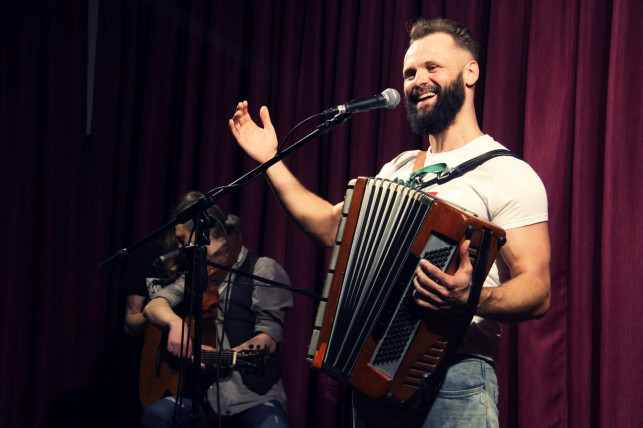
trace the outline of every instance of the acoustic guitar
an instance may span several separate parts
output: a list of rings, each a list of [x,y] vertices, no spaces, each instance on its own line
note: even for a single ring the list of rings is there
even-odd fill
[[[141,405],[145,408],[166,396],[174,396],[179,395],[180,376],[182,361],[167,350],[167,332],[151,323],[148,323],[141,359],[139,382],[139,396]],[[269,359],[265,349],[239,351],[225,350],[201,350],[201,360],[206,366],[218,364],[219,369],[240,369],[260,373],[264,371]],[[204,325],[203,334],[203,343],[214,347],[216,335],[212,322],[212,326]],[[212,372],[218,371],[214,369],[208,372],[203,370],[201,382],[204,390],[214,381]],[[187,371],[185,378],[188,379],[192,377]],[[191,364],[191,360],[185,359],[185,363]]]

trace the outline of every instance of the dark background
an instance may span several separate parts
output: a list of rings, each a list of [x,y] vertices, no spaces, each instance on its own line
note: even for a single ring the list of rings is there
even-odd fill
[[[170,207],[189,189],[207,190],[229,183],[256,166],[238,149],[226,125],[239,101],[247,99],[255,119],[260,105],[267,105],[281,138],[298,122],[328,107],[402,86],[401,64],[407,45],[407,23],[419,16],[452,18],[468,25],[481,44],[481,79],[475,96],[482,129],[526,159],[542,177],[549,195],[552,250],[552,307],[544,319],[518,325],[506,324],[498,370],[501,385],[500,408],[503,427],[631,427],[642,420],[641,312],[643,295],[639,273],[643,258],[639,169],[643,158],[641,108],[643,104],[641,19],[643,4],[637,0],[300,1],[36,1],[4,2],[0,12],[0,121],[4,290],[1,306],[0,425],[8,427],[77,426],[136,426],[139,409],[137,399],[138,341],[123,334],[124,294],[116,284],[122,265],[100,274],[95,266],[120,249],[132,245],[168,221]],[[287,158],[288,165],[307,187],[334,202],[341,200],[349,178],[372,175],[397,153],[426,145],[411,132],[401,108],[363,113]],[[319,292],[325,275],[327,250],[315,248],[285,215],[263,179],[225,195],[219,205],[242,216],[245,244],[253,251],[273,257],[286,268],[295,286]],[[282,348],[290,414],[293,427],[346,427],[351,403],[345,387],[310,370],[304,360],[316,307],[310,298],[298,295],[288,316]]]

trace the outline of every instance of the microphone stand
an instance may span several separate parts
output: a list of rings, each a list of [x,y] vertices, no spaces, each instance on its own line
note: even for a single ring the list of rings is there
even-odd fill
[[[185,288],[184,293],[186,297],[191,293],[193,300],[191,315],[194,322],[194,335],[188,335],[193,345],[193,374],[192,403],[190,419],[190,426],[195,427],[198,420],[201,400],[201,377],[200,373],[201,363],[203,294],[207,287],[207,246],[210,242],[209,236],[211,221],[206,211],[197,211],[194,220],[195,245],[190,247],[186,259]],[[177,390],[177,394],[182,392]]]
[[[172,227],[178,224],[182,224],[194,218],[197,211],[204,211],[208,208],[216,203],[216,201],[229,192],[234,188],[248,184],[266,172],[268,168],[280,161],[285,157],[320,135],[328,132],[340,125],[352,117],[352,112],[339,113],[339,114],[319,125],[316,130],[282,151],[275,154],[273,158],[262,164],[226,186],[219,188],[215,191],[211,191],[207,194],[199,199],[193,204],[175,216],[175,219],[170,221],[128,248],[123,248],[103,261],[98,264],[98,270],[103,272],[134,251]]]
[[[187,296],[188,285],[194,294],[195,306],[193,315],[194,323],[193,355],[194,359],[194,376],[193,383],[191,425],[195,426],[198,417],[201,400],[200,379],[202,332],[202,309],[203,293],[207,286],[207,252],[206,247],[209,243],[210,218],[205,210],[215,204],[217,200],[235,188],[249,183],[265,173],[268,168],[315,138],[333,129],[342,124],[353,115],[349,112],[342,112],[321,124],[312,132],[284,150],[275,154],[273,158],[257,167],[226,186],[210,192],[175,216],[175,218],[133,245],[129,249],[124,248],[98,264],[98,269],[102,272],[109,268],[135,250],[177,224],[182,224],[190,220],[194,221],[195,228],[196,244],[187,251],[186,287],[185,292]]]

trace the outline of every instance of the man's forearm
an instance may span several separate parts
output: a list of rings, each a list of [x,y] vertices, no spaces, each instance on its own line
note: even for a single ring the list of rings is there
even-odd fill
[[[537,275],[522,274],[506,282],[498,287],[483,287],[476,315],[503,322],[523,321],[540,318],[545,315],[549,307],[550,299],[549,285],[545,276]]]
[[[300,182],[283,163],[279,162],[268,169],[268,179],[278,199],[286,211],[300,229],[310,237],[319,246],[330,246],[334,244],[337,227],[341,213],[341,208],[333,205],[304,187]]]

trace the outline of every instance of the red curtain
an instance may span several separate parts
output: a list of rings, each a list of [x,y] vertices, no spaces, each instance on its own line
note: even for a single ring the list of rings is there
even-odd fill
[[[643,4],[637,0],[362,1],[350,0],[254,2],[152,1],[100,2],[93,99],[88,104],[88,6],[67,0],[53,3],[34,0],[3,6],[0,16],[0,136],[2,143],[4,254],[5,291],[1,313],[0,417],[3,426],[138,426],[137,378],[140,342],[123,334],[124,293],[117,286],[120,264],[101,274],[95,266],[120,249],[132,245],[168,221],[170,207],[189,189],[206,191],[230,183],[256,166],[236,145],[226,125],[238,101],[247,99],[256,119],[260,105],[266,105],[281,138],[299,122],[323,109],[391,87],[402,91],[401,65],[408,42],[406,25],[418,16],[452,18],[468,25],[481,44],[481,78],[475,97],[481,128],[520,155],[540,174],[548,190],[552,247],[552,306],[546,317],[537,321],[505,325],[499,370],[501,426],[635,427],[643,417],[640,366],[643,295],[636,276],[643,254],[636,224],[643,207],[638,194],[637,164],[643,162],[642,79],[643,38],[637,28],[643,15]],[[372,175],[397,153],[427,144],[411,132],[402,107],[362,113],[288,157],[286,163],[307,187],[333,202],[341,201],[349,178]],[[329,251],[314,247],[285,215],[263,178],[224,195],[218,205],[241,216],[244,242],[251,250],[274,258],[284,266],[296,287],[320,293]],[[317,304],[307,296],[295,295],[295,306],[287,315],[282,351],[292,427],[350,426],[350,393],[343,384],[312,371],[304,361]],[[295,133],[295,141],[313,130],[311,126]],[[86,135],[88,108],[94,115]]]

